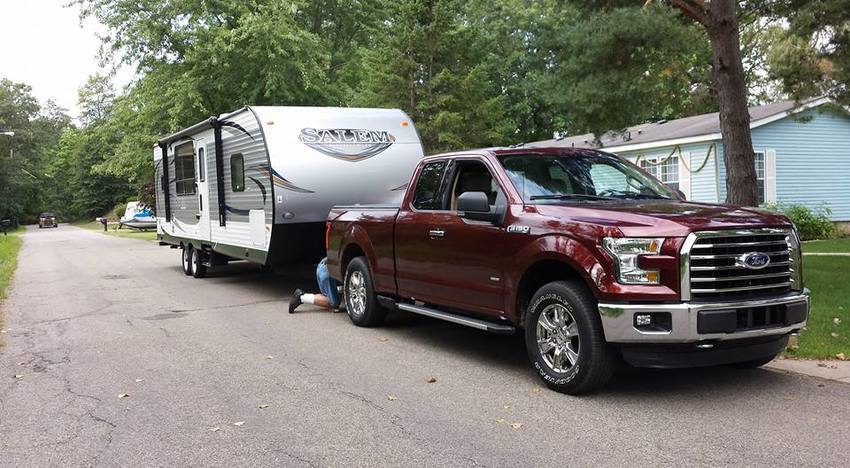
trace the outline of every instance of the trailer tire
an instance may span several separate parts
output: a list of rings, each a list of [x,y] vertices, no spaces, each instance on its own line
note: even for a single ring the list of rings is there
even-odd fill
[[[585,285],[568,281],[555,281],[542,286],[533,296],[525,318],[525,337],[527,353],[533,366],[548,387],[558,392],[575,395],[589,392],[601,388],[609,382],[617,366],[616,352],[605,340],[595,299]]]
[[[366,259],[361,256],[351,260],[346,269],[343,291],[346,309],[350,319],[355,325],[363,327],[372,327],[380,325],[385,320],[387,312],[378,302],[374,289],[372,279]]]
[[[192,249],[191,244],[187,244],[182,246],[181,255],[181,264],[183,272],[186,276],[193,276],[192,259]]]
[[[207,266],[202,263],[203,261],[202,255],[200,249],[192,249],[191,254],[192,277],[197,278],[202,278],[206,276],[207,270]]]

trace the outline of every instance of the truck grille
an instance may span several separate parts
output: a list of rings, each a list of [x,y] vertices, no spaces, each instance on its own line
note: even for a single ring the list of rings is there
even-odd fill
[[[793,284],[794,257],[789,239],[790,231],[777,229],[759,229],[753,230],[720,231],[701,233],[695,233],[695,238],[687,253],[687,277],[683,283],[683,288],[688,287],[691,300],[746,297],[782,294],[790,291]],[[755,269],[745,265],[745,258],[751,254],[765,254],[770,260],[766,266]]]

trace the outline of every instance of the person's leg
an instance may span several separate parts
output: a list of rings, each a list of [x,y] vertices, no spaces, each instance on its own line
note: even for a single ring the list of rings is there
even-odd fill
[[[289,304],[289,313],[294,313],[297,307],[303,304],[310,304],[319,306],[328,309],[330,309],[332,305],[331,301],[324,295],[319,293],[304,293],[301,289],[296,289],[291,298]]]

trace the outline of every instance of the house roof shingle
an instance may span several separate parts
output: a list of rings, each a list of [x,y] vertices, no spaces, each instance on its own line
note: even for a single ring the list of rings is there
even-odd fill
[[[543,146],[597,148],[609,148],[708,135],[720,133],[719,113],[710,113],[666,121],[640,124],[628,128],[622,133],[609,132],[601,137],[601,146],[595,146],[593,134],[569,136],[559,139],[549,139],[526,144],[526,146],[536,147]],[[749,111],[752,122],[798,109],[816,100],[809,101],[795,106],[795,101],[786,100],[765,105],[750,107]]]

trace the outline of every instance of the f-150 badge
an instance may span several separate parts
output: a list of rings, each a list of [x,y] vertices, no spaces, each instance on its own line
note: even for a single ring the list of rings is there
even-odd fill
[[[514,233],[527,234],[531,231],[529,226],[515,225],[509,225],[507,228],[507,232],[510,233]]]

